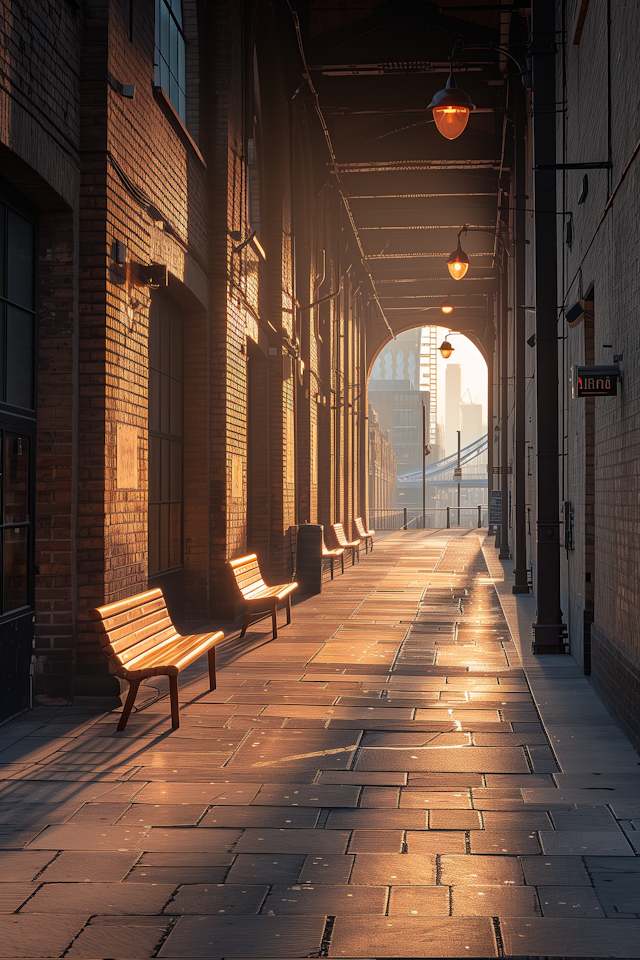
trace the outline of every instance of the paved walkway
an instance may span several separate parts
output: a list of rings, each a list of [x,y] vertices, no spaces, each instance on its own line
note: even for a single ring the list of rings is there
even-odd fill
[[[637,756],[569,657],[530,657],[532,598],[513,598],[492,544],[473,530],[393,534],[316,596],[295,605],[292,623],[271,643],[264,622],[251,627],[239,658],[220,669],[218,690],[211,694],[201,665],[182,680],[181,728],[171,732],[166,699],[159,699],[134,713],[124,734],[116,734],[114,715],[91,715],[76,708],[39,708],[0,729],[0,957],[144,958],[465,957],[640,957],[640,769]]]

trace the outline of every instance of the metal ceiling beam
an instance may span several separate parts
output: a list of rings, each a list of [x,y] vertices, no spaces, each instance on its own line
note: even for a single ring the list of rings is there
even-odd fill
[[[484,197],[495,198],[500,191],[496,190],[491,192],[447,193],[424,193],[402,194],[348,194],[350,200],[376,200],[397,199],[401,200],[434,199],[440,198],[445,199],[449,199],[473,197]]]
[[[473,160],[455,159],[457,160],[417,160],[353,162],[338,163],[337,167],[340,173],[351,174],[393,172],[432,171],[446,171],[459,170],[463,171],[478,170],[508,170],[508,167],[501,167],[500,161],[491,159]]]
[[[368,231],[381,231],[385,230],[396,231],[417,231],[440,230],[461,230],[461,224],[438,224],[428,225],[422,224],[420,225],[389,225],[367,226],[358,225],[359,232]],[[473,229],[480,229],[495,230],[495,224],[476,225]]]
[[[449,74],[450,70],[449,61],[398,61],[398,62],[355,64],[330,64],[310,65],[309,70],[313,72],[319,72],[326,76],[376,76],[406,74]],[[456,64],[456,73],[482,72],[486,67],[496,67],[496,59],[488,61],[476,61],[460,65]]]
[[[355,109],[347,107],[339,107],[329,107],[324,109],[325,116],[331,117],[336,116],[359,116],[363,115],[384,116],[396,116],[422,114],[426,112],[424,107],[406,108]],[[473,113],[474,115],[500,112],[504,112],[504,108],[498,107],[476,107]]]

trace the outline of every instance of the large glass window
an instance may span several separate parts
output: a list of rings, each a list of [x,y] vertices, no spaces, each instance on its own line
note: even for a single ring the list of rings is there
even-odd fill
[[[183,422],[182,405],[183,397],[182,322],[180,316],[157,303],[153,303],[150,316],[149,347],[149,575],[180,566],[182,562],[182,494]]]
[[[181,0],[156,0],[155,61],[155,85],[162,88],[171,101],[182,122],[186,124],[185,81],[185,41],[183,31]]]
[[[13,208],[10,202],[3,202],[0,198],[0,402],[32,410],[35,406],[34,389],[35,308],[35,223]]]
[[[2,542],[1,546],[2,560],[2,591],[0,613],[5,614],[29,605],[28,584],[29,528],[30,524],[29,509],[29,464],[30,438],[6,431],[2,437],[2,472],[1,495],[2,501],[1,518]]]

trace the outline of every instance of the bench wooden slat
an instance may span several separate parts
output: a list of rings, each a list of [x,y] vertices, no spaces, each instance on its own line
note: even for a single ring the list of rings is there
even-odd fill
[[[352,565],[356,562],[356,554],[359,561],[359,552],[360,540],[350,541],[347,540],[342,523],[336,523],[331,526],[334,539],[340,547],[351,552],[352,560]]]
[[[168,638],[179,636],[171,620],[168,617],[164,629],[160,631],[156,631],[152,634],[146,637],[142,636],[138,642],[130,643],[123,649],[118,649],[117,645],[111,645],[110,656],[117,656],[120,662],[125,666],[148,651],[161,647]]]
[[[166,604],[163,599],[148,602],[137,606],[129,611],[124,611],[112,616],[106,617],[104,619],[95,621],[96,629],[100,628],[104,630],[115,630],[122,626],[126,627],[128,625],[139,619],[157,614],[163,615],[167,612]]]
[[[158,588],[150,590],[126,599],[114,602],[91,611],[91,617],[95,620],[104,620],[121,612],[128,612],[137,608],[137,607],[153,600],[159,600],[166,606],[162,590]]]
[[[157,588],[93,610],[91,614],[102,648],[110,660],[117,675],[129,681],[130,688],[117,730],[123,730],[128,720],[141,679],[156,675],[165,675],[169,677],[172,725],[175,729],[179,726],[179,714],[177,676],[179,672],[207,652],[211,690],[215,689],[215,645],[225,638],[222,631],[204,634],[182,636],[177,632],[167,609],[162,590]]]
[[[270,586],[265,583],[260,571],[258,559],[256,554],[251,554],[228,562],[238,588],[247,606],[247,611],[244,624],[240,636],[243,636],[251,619],[255,619],[261,615],[257,610],[266,606],[271,610],[273,630],[273,637],[277,638],[277,620],[276,613],[278,604],[285,601],[287,613],[287,623],[291,623],[291,604],[290,595],[299,585],[295,582],[274,586]]]
[[[125,649],[130,643],[134,642],[133,637],[142,638],[162,631],[166,626],[167,622],[172,622],[165,606],[163,610],[156,611],[148,616],[138,618],[126,624],[113,629],[108,629],[109,641],[115,653]]]
[[[175,635],[166,642],[172,643],[170,649],[166,651],[166,643],[161,649],[149,651],[136,660],[121,667],[122,675],[128,678],[156,676],[163,675],[176,675],[186,666],[202,655],[210,647],[209,640],[215,634],[207,634],[183,637]]]
[[[248,590],[259,588],[269,589],[263,579],[259,577],[243,578],[238,577],[236,581],[239,587],[243,593]]]
[[[340,547],[332,549],[327,548],[323,536],[322,553],[323,558],[328,558],[330,562],[331,579],[333,580],[334,576],[334,565],[336,559],[341,559],[342,573],[344,573],[344,548]]]
[[[354,525],[357,535],[361,541],[364,541],[366,552],[369,553],[369,543],[371,546],[371,550],[373,550],[373,538],[375,534],[375,530],[371,529],[365,529],[363,519],[359,517],[354,520]]]

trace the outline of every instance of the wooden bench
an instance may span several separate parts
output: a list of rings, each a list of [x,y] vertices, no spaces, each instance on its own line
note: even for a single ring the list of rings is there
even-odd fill
[[[277,638],[277,608],[282,602],[286,602],[287,624],[291,624],[291,594],[298,586],[297,582],[293,582],[269,587],[264,581],[261,574],[256,553],[228,561],[240,592],[247,605],[247,611],[240,637],[244,635],[251,620],[259,619],[266,610],[271,610],[273,638]]]
[[[211,691],[216,688],[215,645],[225,638],[222,631],[197,635],[180,635],[174,627],[161,589],[153,589],[93,610],[91,616],[104,651],[115,668],[115,675],[129,681],[129,690],[117,730],[124,730],[142,680],[152,676],[167,675],[169,680],[172,726],[176,730],[179,726],[179,715],[177,675],[206,652],[208,656],[208,665]]]
[[[339,547],[351,552],[353,566],[355,563],[356,555],[359,562],[359,554],[360,540],[348,541],[342,523],[332,524],[333,535]]]
[[[375,534],[375,530],[371,529],[365,529],[365,528],[362,518],[358,517],[353,521],[356,535],[360,540],[365,542],[366,553],[369,553],[369,543],[371,547],[371,552],[373,549],[373,538]]]
[[[323,540],[323,544],[322,555],[323,559],[329,559],[330,564],[331,578],[332,580],[334,577],[334,565],[336,560],[340,559],[342,568],[342,572],[344,575],[344,548],[341,547],[333,549],[329,549],[324,542],[324,537]]]

